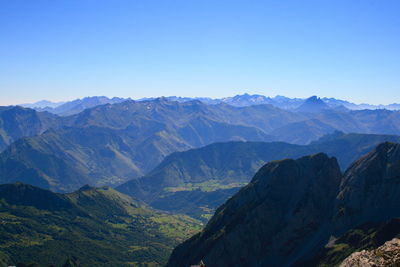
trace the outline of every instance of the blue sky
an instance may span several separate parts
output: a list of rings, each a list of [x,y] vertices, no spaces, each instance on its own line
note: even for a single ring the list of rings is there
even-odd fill
[[[327,0],[232,1],[187,0],[183,1],[121,0],[108,1],[94,0],[34,0],[2,0],[0,4],[0,105],[30,102],[43,99],[56,100],[66,100],[95,95],[115,96],[136,98],[168,95],[222,97],[246,92],[274,96],[278,94],[293,97],[307,97],[313,95],[342,98],[356,102],[385,103],[400,102],[400,1],[376,0]]]

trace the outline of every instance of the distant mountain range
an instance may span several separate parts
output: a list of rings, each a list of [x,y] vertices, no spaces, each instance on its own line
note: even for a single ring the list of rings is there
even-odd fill
[[[239,141],[260,141],[264,142],[281,141],[297,144],[307,144],[333,132],[400,135],[400,112],[385,110],[362,110],[352,111],[337,109],[326,109],[326,105],[319,98],[310,98],[295,111],[283,110],[268,104],[237,107],[226,104],[207,105],[200,101],[179,102],[161,98],[151,100],[135,101],[131,100],[113,104],[98,105],[71,116],[58,116],[53,114],[20,107],[0,107],[0,183],[20,181],[62,192],[72,191],[87,183],[97,186],[110,185],[114,186],[147,174],[171,153],[205,146],[216,142]]]
[[[133,264],[137,266],[160,266],[166,263],[169,255],[174,246],[200,230],[201,225],[196,221],[186,216],[168,214],[153,210],[145,205],[108,187],[96,188],[85,186],[75,192],[67,194],[58,194],[29,185],[18,183],[0,185],[0,243],[1,247],[0,256],[0,266],[76,266],[74,265],[61,265],[71,260],[79,261],[79,266],[128,266]]]
[[[229,266],[335,266],[355,250],[364,247],[373,248],[399,235],[397,221],[387,222],[400,216],[400,185],[399,181],[400,159],[400,144],[384,143],[355,162],[342,174],[336,159],[320,153],[300,158],[296,160],[290,159],[269,162],[259,170],[248,185],[243,188],[218,209],[203,231],[177,247],[172,254],[167,266],[184,267],[203,261],[207,267]]]
[[[62,102],[53,102],[46,100],[42,100],[34,103],[21,104],[17,105],[20,106],[28,108],[38,109],[51,108],[55,108],[62,105],[67,102],[60,101]]]
[[[129,99],[120,98],[116,97],[112,98],[108,98],[104,96],[97,96],[93,97],[86,97],[82,99],[77,99],[72,101],[64,102],[58,102],[56,103],[44,100],[31,104],[23,104],[19,106],[25,107],[32,108],[38,111],[46,111],[58,115],[62,116],[66,116],[76,114],[86,109],[95,107],[99,105],[119,103],[124,101],[131,100]]]
[[[206,104],[210,104],[214,105],[223,103],[238,107],[267,104],[283,109],[290,110],[295,110],[297,109],[309,100],[319,100],[326,105],[326,108],[337,108],[353,110],[372,109],[377,109],[400,110],[400,104],[379,105],[365,104],[356,104],[348,101],[332,98],[319,98],[313,95],[310,99],[290,98],[283,96],[269,97],[255,94],[253,95],[246,94],[216,99],[204,97],[186,97],[170,96],[165,98],[171,101],[186,102],[195,100],[200,101]],[[93,96],[66,102],[52,102],[47,100],[43,100],[35,103],[27,104],[22,104],[19,106],[36,109],[38,111],[47,111],[62,116],[66,116],[76,114],[88,108],[94,107],[98,105],[118,103],[129,100],[133,100],[130,98],[120,98],[116,97],[112,98],[108,98],[104,96]],[[157,98],[143,98],[136,101],[150,101]]]

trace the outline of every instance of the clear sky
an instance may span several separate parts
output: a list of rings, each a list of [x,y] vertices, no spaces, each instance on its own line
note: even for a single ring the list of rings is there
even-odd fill
[[[222,97],[246,92],[274,96],[278,94],[293,97],[307,97],[313,95],[342,98],[356,102],[383,103],[400,102],[400,0],[294,0],[258,1],[158,0],[47,0],[0,0],[0,105],[29,102],[45,99],[56,101],[99,95],[139,98],[165,95]]]

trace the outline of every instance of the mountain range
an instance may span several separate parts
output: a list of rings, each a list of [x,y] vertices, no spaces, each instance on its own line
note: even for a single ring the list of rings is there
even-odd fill
[[[295,98],[291,98],[283,96],[268,97],[263,95],[254,94],[252,95],[245,93],[245,94],[216,99],[205,97],[186,97],[170,96],[165,98],[171,101],[183,102],[196,101],[200,101],[206,104],[219,104],[223,103],[235,106],[240,107],[264,104],[269,104],[282,109],[293,110],[297,109],[309,99]],[[131,100],[131,98],[120,98],[116,97],[110,98],[103,96],[92,96],[65,102],[53,102],[46,100],[39,101],[35,103],[25,104],[20,104],[20,106],[35,109],[39,111],[46,111],[63,116],[75,114],[80,112],[87,108],[95,107],[95,106],[109,103],[110,104]],[[373,109],[377,109],[400,110],[400,104],[379,105],[365,104],[356,104],[348,101],[332,98],[325,97],[320,100],[329,107],[332,108],[337,108],[339,107],[351,110]],[[137,101],[150,101],[157,98],[141,98]],[[310,98],[317,98],[315,95]]]
[[[201,221],[208,224],[202,231],[176,248],[169,261],[169,266],[186,266],[204,260],[207,266],[335,266],[359,249],[376,249],[397,236],[396,228],[398,204],[399,145],[384,142],[400,143],[400,111],[385,109],[366,109],[342,100],[313,97],[307,99],[273,98],[246,94],[222,99],[168,97],[134,100],[120,98],[92,97],[45,107],[48,103],[39,103],[35,109],[20,106],[0,107],[0,185],[0,263],[49,265],[90,266],[112,265],[157,266],[165,264],[173,247],[201,229]]]
[[[45,100],[30,104],[23,104],[19,106],[36,109],[35,110],[39,111],[47,111],[47,112],[62,116],[66,116],[76,114],[81,112],[86,109],[94,107],[105,104],[110,104],[119,103],[125,101],[130,100],[128,97],[128,99],[116,97],[110,98],[103,96],[96,96],[92,97],[87,97],[70,101],[64,102],[52,102]]]
[[[110,185],[117,184],[144,174],[152,169],[168,154],[221,141],[238,140],[269,141],[274,139],[258,128],[242,125],[231,124],[228,120],[233,120],[234,111],[230,116],[223,115],[225,110],[234,109],[229,106],[213,109],[199,102],[180,103],[161,100],[158,101],[142,102],[127,101],[119,104],[99,106],[69,117],[59,117],[62,124],[71,126],[65,126],[57,130],[50,129],[42,134],[34,137],[22,138],[11,145],[0,154],[0,181],[4,183],[16,181],[21,181],[64,192],[74,190],[87,183],[95,185]]]
[[[373,151],[357,160],[342,174],[336,159],[321,153],[303,157],[296,160],[290,159],[269,162],[258,171],[248,185],[244,187],[224,204],[220,206],[203,231],[197,234],[177,247],[172,254],[167,265],[176,267],[187,266],[203,261],[206,266],[319,266],[318,261],[311,265],[303,264],[314,257],[326,246],[332,246],[344,240],[337,238],[368,223],[381,223],[400,216],[400,185],[399,181],[400,165],[400,144],[382,143]],[[390,240],[396,232],[385,237]],[[352,247],[346,247],[349,253]],[[336,251],[341,250],[336,246]]]
[[[197,148],[217,142],[236,141],[281,141],[298,144],[307,144],[335,131],[400,135],[400,111],[378,110],[345,111],[334,109],[325,109],[326,104],[321,104],[322,99],[312,98],[306,101],[297,112],[280,109],[268,104],[239,107],[224,104],[208,105],[198,101],[181,102],[171,101],[165,98],[159,98],[154,100],[138,101],[126,101],[119,103],[101,105],[86,109],[78,114],[67,116],[61,116],[19,107],[4,107],[0,110],[2,146],[4,150],[0,155],[0,183],[20,181],[62,192],[72,191],[87,183],[97,186],[110,185],[114,186],[149,173],[153,169],[168,155],[174,152]],[[314,104],[319,112],[309,110]]]

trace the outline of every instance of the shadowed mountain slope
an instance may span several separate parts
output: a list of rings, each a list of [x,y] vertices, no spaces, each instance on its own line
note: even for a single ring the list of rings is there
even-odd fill
[[[329,243],[313,256],[313,258],[306,261],[295,263],[295,267],[311,266],[322,267],[332,267],[337,266],[353,253],[358,251],[375,249],[382,245],[386,242],[395,238],[400,238],[400,218],[395,218],[387,221],[376,223],[367,223],[354,228],[337,238],[332,238]]]
[[[203,260],[207,266],[283,266],[292,259],[298,257],[319,241],[319,236],[324,232],[332,214],[326,211],[332,211],[334,203],[341,177],[339,166],[334,158],[330,158],[323,154],[319,154],[312,156],[304,157],[297,160],[287,160],[270,162],[262,168],[254,177],[250,183],[219,208],[204,230],[176,248],[173,253],[167,266],[188,266],[193,263]]]
[[[265,165],[254,177],[250,183],[219,208],[204,230],[179,246],[174,251],[167,266],[185,266],[203,260],[207,266],[290,266],[295,263],[313,257],[329,240],[331,236],[340,236],[360,225],[368,223],[378,223],[400,216],[399,200],[400,184],[398,180],[400,173],[400,144],[383,143],[370,153],[357,161],[342,175],[335,159],[322,154],[304,157],[297,160],[287,160],[271,162]]]

